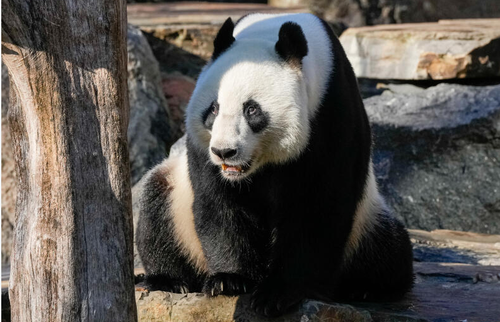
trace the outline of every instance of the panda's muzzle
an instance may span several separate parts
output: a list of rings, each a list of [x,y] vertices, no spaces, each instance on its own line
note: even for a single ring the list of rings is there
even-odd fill
[[[221,161],[221,167],[222,171],[225,175],[232,176],[236,176],[244,174],[250,167],[250,162],[241,162],[241,160],[237,160],[238,154],[238,150],[229,148],[221,149],[216,148],[211,146],[211,152],[218,157]]]

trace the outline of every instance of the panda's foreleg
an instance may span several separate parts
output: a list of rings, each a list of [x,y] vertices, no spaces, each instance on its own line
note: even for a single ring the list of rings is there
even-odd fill
[[[298,304],[305,298],[315,298],[324,299],[333,297],[334,287],[340,274],[341,262],[349,228],[349,222],[341,220],[342,216],[338,216],[336,222],[332,222],[332,217],[324,216],[318,216],[314,209],[301,209],[301,213],[310,215],[293,218],[289,217],[276,227],[274,234],[275,241],[273,247],[272,261],[270,265],[270,273],[257,287],[252,296],[251,306],[259,313],[268,316],[277,316],[286,312]]]
[[[203,275],[190,262],[180,246],[175,233],[171,205],[168,201],[172,188],[167,180],[166,169],[163,165],[159,165],[148,174],[143,185],[140,203],[140,211],[136,234],[136,245],[145,270],[145,284],[146,288],[180,293],[200,291],[203,279]]]
[[[214,196],[203,195],[197,198],[193,207],[195,218],[196,229],[206,256],[208,273],[202,290],[209,296],[224,295],[236,295],[251,292],[258,281],[263,277],[266,239],[263,230],[253,216],[235,204],[226,204],[230,199],[213,202]]]

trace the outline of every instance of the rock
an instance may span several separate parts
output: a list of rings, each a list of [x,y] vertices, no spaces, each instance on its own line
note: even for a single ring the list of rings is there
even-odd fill
[[[470,321],[495,321],[500,315],[500,308],[497,302],[500,295],[500,285],[499,280],[500,266],[482,266],[466,264],[442,263],[425,263],[414,263],[416,278],[414,289],[400,301],[375,303],[371,302],[329,303],[307,300],[294,312],[275,319],[264,319],[254,313],[249,307],[249,296],[230,297],[222,296],[210,298],[198,293],[177,294],[160,291],[146,292],[140,286],[136,286],[136,297],[139,321],[243,321],[274,321],[278,322],[297,321],[346,321],[381,322]]]
[[[479,1],[475,0],[309,0],[309,6],[312,12],[329,21],[342,21],[352,27],[382,24],[424,22],[435,22],[442,19],[490,18],[497,18],[500,13],[500,7],[497,0],[483,0]]]
[[[262,318],[249,309],[249,296],[231,297],[220,296],[213,298],[209,298],[200,293],[177,294],[160,291],[149,292],[145,291],[136,291],[136,298],[138,314],[138,321],[173,321],[196,322],[201,321],[212,322],[253,321],[251,322],[278,321],[335,321],[366,322],[373,321],[367,310],[358,309],[346,304],[327,304],[316,301],[306,301],[298,311],[276,319]]]
[[[2,123],[2,153],[1,160],[2,164],[1,193],[1,209],[2,241],[1,245],[2,252],[1,261],[2,265],[8,264],[10,260],[15,219],[15,205],[17,193],[16,187],[17,179],[12,144],[7,116],[9,97],[9,75],[6,67],[2,62]]]
[[[441,84],[418,93],[408,94],[394,94],[388,91],[379,96],[364,99],[366,109],[372,123],[375,144],[374,155],[375,170],[382,192],[390,206],[407,227],[428,230],[443,228],[484,233],[500,233],[500,85],[479,87],[447,84]]]
[[[203,67],[211,55],[212,41],[215,36],[218,29],[216,26],[200,26],[199,28],[195,26],[161,26],[154,27],[141,27],[154,54],[160,65],[160,71],[165,74],[179,73],[191,78],[197,78]]]
[[[287,8],[306,7],[308,4],[309,0],[268,0],[268,4],[273,7],[283,8]]]
[[[340,38],[342,44],[357,76],[362,77],[380,79],[420,80],[429,79],[437,80],[462,78],[499,77],[500,75],[500,19],[481,20],[441,21],[437,23],[393,25],[382,25],[370,27],[352,28],[345,31]]]
[[[414,260],[420,262],[442,262],[460,264],[470,264],[488,266],[500,266],[500,236],[447,230],[435,230],[431,232],[410,229],[409,232],[413,246]]]
[[[497,304],[500,293],[500,267],[498,263],[500,256],[500,235],[487,235],[445,230],[429,232],[417,230],[409,230],[414,247],[426,244],[430,247],[421,251],[425,252],[432,250],[434,257],[430,263],[427,259],[431,257],[424,253],[422,257],[416,256],[419,261],[414,263],[416,277],[414,289],[400,301],[375,303],[371,302],[329,303],[307,300],[297,310],[277,319],[264,319],[256,315],[249,307],[249,296],[231,297],[220,296],[210,299],[199,293],[177,294],[159,291],[147,292],[140,285],[136,285],[136,293],[139,321],[281,321],[350,321],[405,322],[444,321],[495,321],[500,315],[500,308]],[[451,258],[447,254],[460,251],[469,252],[472,263],[456,263],[457,258]],[[474,263],[476,259],[487,254],[497,263],[492,262]],[[452,262],[441,262],[450,258]]]
[[[163,92],[167,100],[172,122],[179,125],[181,131],[185,133],[184,117],[187,105],[196,85],[196,81],[192,78],[176,72],[176,73],[162,75],[162,84]]]
[[[309,0],[309,7],[311,12],[329,22],[337,22],[339,21],[344,23],[350,27],[354,27],[365,26],[367,23],[367,18],[363,9],[360,1],[352,0]]]
[[[159,70],[159,66],[146,39],[140,30],[129,25],[127,42],[128,56],[128,79],[130,110],[130,119],[128,133],[132,185],[139,181],[143,174],[167,156],[167,152],[171,145],[180,135],[180,124],[172,122],[169,114],[168,105],[163,92]]]

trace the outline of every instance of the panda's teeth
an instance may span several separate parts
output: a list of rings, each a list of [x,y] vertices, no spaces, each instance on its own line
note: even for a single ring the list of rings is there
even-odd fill
[[[240,166],[231,166],[224,164],[222,164],[221,167],[223,171],[230,172],[236,172],[240,173],[243,172],[242,167]]]

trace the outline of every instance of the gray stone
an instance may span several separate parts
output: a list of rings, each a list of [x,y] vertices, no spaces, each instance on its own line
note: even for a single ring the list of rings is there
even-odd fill
[[[441,84],[418,93],[410,94],[394,94],[388,91],[379,96],[368,98],[364,102],[371,121],[375,140],[374,159],[377,178],[388,203],[394,210],[395,215],[401,219],[407,227],[427,230],[446,229],[487,233],[500,233],[500,85],[480,87]]]
[[[171,144],[180,136],[179,125],[172,123],[169,114],[168,105],[162,90],[159,66],[146,39],[138,28],[129,25],[127,42],[128,56],[128,80],[130,107],[130,119],[128,133],[132,185],[138,182],[144,173],[166,157]]]

